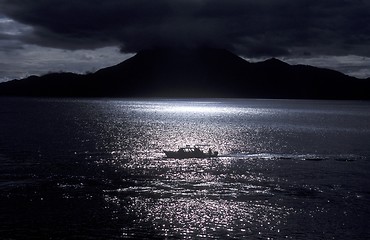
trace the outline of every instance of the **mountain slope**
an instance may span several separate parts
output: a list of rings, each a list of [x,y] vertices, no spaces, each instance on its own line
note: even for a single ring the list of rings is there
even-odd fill
[[[82,75],[67,73],[60,73],[50,74],[39,77],[34,76],[21,80],[16,80],[0,84],[0,95],[41,96],[74,97],[226,97],[287,98],[342,99],[370,99],[369,93],[370,87],[369,81],[347,76],[336,71],[301,65],[290,65],[276,59],[271,59],[257,63],[250,63],[235,55],[225,50],[219,49],[198,49],[194,50],[174,49],[159,49],[140,52],[133,57],[117,65],[102,69],[92,74]]]

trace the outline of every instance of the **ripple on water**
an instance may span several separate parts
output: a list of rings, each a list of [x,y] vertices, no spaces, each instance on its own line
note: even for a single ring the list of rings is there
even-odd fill
[[[265,236],[278,234],[280,228],[284,223],[286,217],[290,214],[291,210],[277,204],[272,204],[267,201],[255,201],[247,202],[231,201],[219,199],[197,198],[185,197],[187,198],[163,198],[157,199],[153,198],[133,197],[129,197],[124,200],[111,196],[106,199],[109,204],[121,204],[126,207],[120,210],[119,215],[135,214],[135,219],[140,219],[136,224],[149,224],[163,235],[167,235],[177,237],[203,237],[214,238],[216,235],[219,238],[225,237],[258,236],[258,232],[264,232]]]

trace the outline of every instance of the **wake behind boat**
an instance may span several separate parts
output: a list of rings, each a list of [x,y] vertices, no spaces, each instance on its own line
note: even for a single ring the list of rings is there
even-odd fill
[[[196,145],[193,147],[189,146],[191,145],[186,145],[186,147],[182,147],[180,148],[176,151],[164,151],[164,154],[165,152],[167,158],[175,158],[179,159],[190,158],[203,158],[216,157],[218,156],[218,152],[216,151],[212,151],[211,147],[210,149],[209,147],[208,152],[203,152],[200,148],[201,145]]]

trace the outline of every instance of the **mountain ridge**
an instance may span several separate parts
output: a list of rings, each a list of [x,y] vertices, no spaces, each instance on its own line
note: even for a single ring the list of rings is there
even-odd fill
[[[134,56],[116,65],[101,69],[93,73],[87,74],[63,73],[51,73],[39,77],[33,76],[20,80],[14,80],[0,84],[0,95],[15,96],[76,97],[192,97],[225,97],[248,98],[287,98],[310,99],[369,99],[370,82],[365,79],[358,79],[333,70],[303,65],[291,65],[275,58],[256,63],[249,62],[224,49],[198,49],[194,50],[174,49],[154,49],[139,52]]]

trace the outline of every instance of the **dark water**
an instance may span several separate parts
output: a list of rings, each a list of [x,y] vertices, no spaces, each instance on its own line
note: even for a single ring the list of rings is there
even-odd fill
[[[186,101],[162,100],[75,100],[0,98],[0,239],[114,239],[118,238],[157,239],[169,238],[246,239],[369,239],[370,230],[370,102],[332,101],[234,100],[215,99]],[[164,159],[163,149],[175,150],[178,146],[210,143],[220,152],[221,157],[212,159]]]

